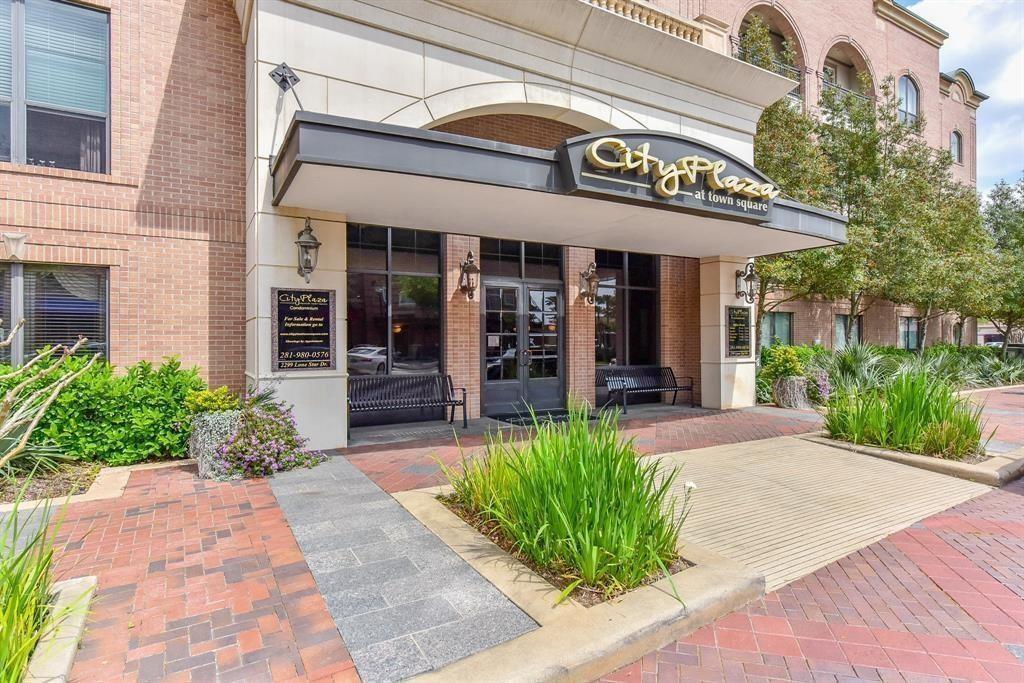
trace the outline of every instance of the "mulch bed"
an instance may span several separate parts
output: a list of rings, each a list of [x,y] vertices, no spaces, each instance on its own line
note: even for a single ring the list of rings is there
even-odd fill
[[[502,531],[496,522],[488,521],[464,506],[458,503],[450,496],[437,497],[447,508],[498,546],[546,580],[561,592],[577,579],[573,576],[568,576],[551,568],[539,566],[530,559],[516,550],[514,542]],[[570,594],[570,598],[584,607],[590,607],[618,597],[635,589],[620,589],[613,591],[608,591],[604,588],[581,583]],[[670,574],[673,575],[695,565],[679,556],[668,568]],[[649,585],[665,577],[660,570],[649,575],[640,585]]]
[[[98,464],[86,463],[62,463],[53,472],[40,470],[30,477],[26,474],[17,474],[13,476],[0,476],[0,503],[13,502],[23,488],[22,500],[34,500],[44,498],[60,498],[86,492],[97,476],[101,468]]]

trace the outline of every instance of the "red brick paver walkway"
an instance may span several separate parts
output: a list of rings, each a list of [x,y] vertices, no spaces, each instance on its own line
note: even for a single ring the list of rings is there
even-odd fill
[[[621,423],[626,436],[636,438],[639,449],[646,453],[664,453],[804,433],[820,429],[821,419],[815,412],[786,410],[772,407],[760,407],[730,411],[697,410],[692,412],[646,418],[623,418]],[[343,450],[345,457],[388,493],[409,490],[440,484],[445,480],[437,461],[453,466],[460,461],[462,452],[451,438],[356,447]],[[461,446],[469,456],[479,452],[484,441],[483,436],[460,437]]]
[[[983,417],[986,428],[986,436],[994,430],[994,435],[988,446],[990,452],[1004,453],[1024,448],[1024,386],[994,391],[985,391],[971,394],[971,399],[976,403],[983,406]]]
[[[800,681],[877,680],[940,681],[950,680],[1024,682],[1024,480],[996,490],[912,526],[778,590],[603,679],[620,682],[796,680]]]
[[[61,576],[97,575],[100,582],[85,637],[75,662],[73,681],[161,680],[216,681],[358,680],[353,663],[266,480],[218,483],[199,480],[191,468],[178,467],[133,471],[123,498],[69,505],[60,536],[68,544],[57,560]]]

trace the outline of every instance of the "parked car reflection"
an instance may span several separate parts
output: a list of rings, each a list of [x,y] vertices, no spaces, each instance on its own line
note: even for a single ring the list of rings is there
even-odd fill
[[[349,375],[366,375],[385,374],[387,365],[387,349],[381,346],[365,345],[360,345],[350,348],[347,353]]]

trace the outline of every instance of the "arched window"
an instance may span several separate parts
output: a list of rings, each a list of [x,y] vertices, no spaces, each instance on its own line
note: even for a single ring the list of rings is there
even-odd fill
[[[907,75],[903,75],[899,81],[899,96],[898,115],[900,122],[910,124],[916,122],[919,114],[919,93],[918,88],[912,79]]]
[[[959,132],[954,130],[951,134],[950,139],[950,150],[953,160],[957,163],[963,163],[963,145],[962,136]]]

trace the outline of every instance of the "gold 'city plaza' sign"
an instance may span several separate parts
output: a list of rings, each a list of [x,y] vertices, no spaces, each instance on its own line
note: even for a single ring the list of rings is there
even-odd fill
[[[613,137],[605,137],[596,140],[588,145],[585,151],[586,158],[594,168],[625,173],[632,170],[639,176],[653,175],[655,181],[652,189],[660,196],[670,198],[679,194],[681,186],[697,183],[698,174],[703,174],[708,186],[714,190],[723,190],[729,193],[767,201],[775,198],[780,192],[773,184],[746,177],[732,175],[721,177],[727,166],[726,160],[713,160],[697,155],[683,156],[669,164],[650,154],[650,143],[645,142],[632,149],[621,139]]]

